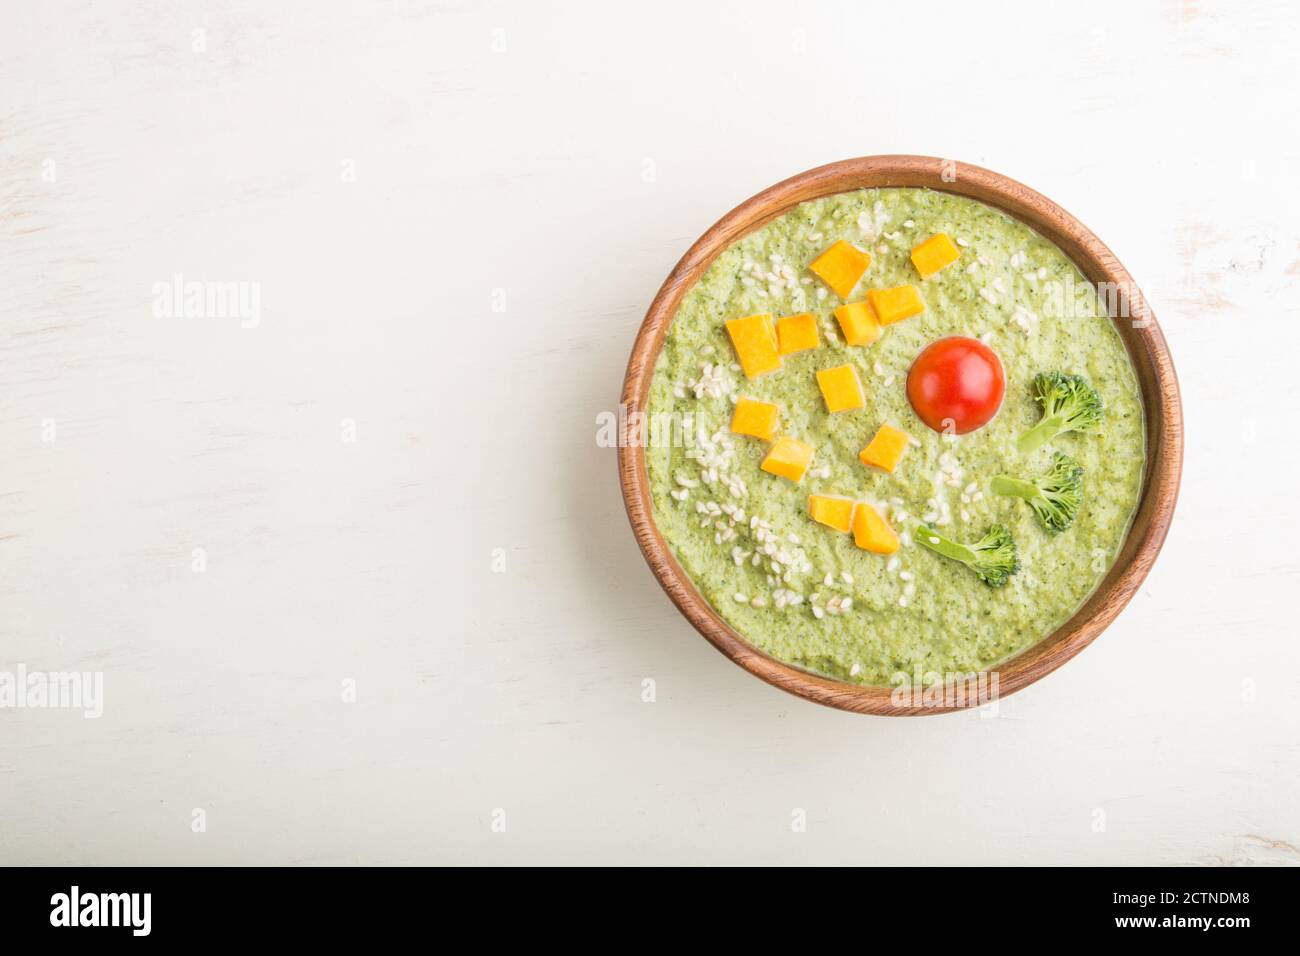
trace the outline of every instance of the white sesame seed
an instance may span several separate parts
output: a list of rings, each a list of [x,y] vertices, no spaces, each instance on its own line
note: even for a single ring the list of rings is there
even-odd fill
[[[749,603],[749,598],[745,594],[737,592],[734,596],[734,599],[736,602],[745,604]]]

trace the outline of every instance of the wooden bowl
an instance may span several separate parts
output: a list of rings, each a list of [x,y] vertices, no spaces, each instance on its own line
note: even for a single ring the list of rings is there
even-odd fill
[[[772,685],[818,703],[854,712],[887,715],[931,714],[962,708],[960,703],[921,706],[911,701],[894,704],[890,688],[849,684],[802,670],[758,651],[717,615],[676,561],[655,524],[644,452],[635,438],[634,411],[645,411],[655,362],[680,301],[718,255],[736,240],[805,201],[865,187],[924,187],[969,197],[1002,210],[1056,243],[1092,283],[1112,283],[1119,309],[1115,323],[1134,365],[1145,409],[1147,457],[1140,503],[1130,531],[1112,568],[1086,603],[1052,634],[997,666],[1000,696],[1006,696],[1040,679],[1076,655],[1106,628],[1135,594],[1148,573],[1164,541],[1175,508],[1181,472],[1183,441],[1181,402],[1176,375],[1165,340],[1143,296],[1111,251],[1074,217],[1043,196],[1013,180],[983,168],[930,157],[889,155],[845,160],[807,171],[766,189],[725,215],[686,252],[661,287],[644,319],[631,354],[621,398],[627,414],[618,454],[620,480],[630,523],[650,568],[673,602],[701,634],[734,662]]]

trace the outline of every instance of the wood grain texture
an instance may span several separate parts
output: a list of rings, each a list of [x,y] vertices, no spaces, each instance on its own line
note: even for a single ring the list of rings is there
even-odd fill
[[[1104,580],[1074,616],[1049,636],[998,666],[1000,696],[1012,694],[1055,670],[1093,641],[1118,615],[1145,580],[1165,540],[1177,502],[1183,455],[1182,407],[1176,373],[1159,324],[1129,273],[1099,238],[1057,204],[1016,181],[981,167],[924,156],[890,155],[852,159],[825,165],[791,177],[742,203],[716,223],[687,251],[663,284],[647,312],[630,357],[621,400],[628,411],[645,411],[656,360],[681,299],[718,255],[738,239],[807,200],[865,187],[926,187],[972,198],[1003,210],[1054,242],[1073,260],[1090,282],[1118,290],[1116,325],[1133,362],[1141,390],[1146,420],[1147,464],[1139,507],[1122,549]],[[656,526],[644,454],[630,417],[619,447],[619,476],[632,530],[654,575],[689,622],[724,655],[773,686],[827,706],[854,712],[892,716],[937,714],[963,708],[961,704],[899,706],[891,698],[891,688],[853,685],[814,674],[777,660],[753,647],[712,609],[675,559]]]

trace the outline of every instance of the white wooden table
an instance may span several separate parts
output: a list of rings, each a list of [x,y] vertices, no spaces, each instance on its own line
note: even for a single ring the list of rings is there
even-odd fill
[[[1288,2],[1109,2],[1084,16],[1054,4],[924,6],[753,1],[742,5],[472,4],[8,3],[0,30],[0,667],[102,673],[102,717],[71,709],[0,709],[0,863],[670,862],[1300,863],[1296,508],[1300,247],[1294,95],[1300,12]],[[595,415],[614,407],[633,334],[658,283],[697,234],[735,203],[789,174],[837,158],[883,152],[917,152],[983,164],[1045,191],[1107,240],[1143,286],[1171,342],[1183,386],[1189,438],[1180,512],[1155,573],[1114,627],[1064,670],[1002,703],[998,718],[869,719],[818,708],[772,690],[723,659],[682,621],[647,572],[622,513],[612,451],[595,445]],[[195,318],[166,296],[177,276],[204,292]]]

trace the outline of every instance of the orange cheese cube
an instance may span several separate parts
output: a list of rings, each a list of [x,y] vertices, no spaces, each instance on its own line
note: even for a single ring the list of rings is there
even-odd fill
[[[810,265],[810,269],[844,300],[848,297],[871,263],[870,255],[859,250],[845,240],[839,240],[826,250]]]
[[[816,317],[809,312],[779,318],[776,325],[778,341],[778,351],[781,356],[792,354],[800,351],[818,348],[820,343]]]
[[[860,548],[878,554],[891,554],[899,549],[899,537],[886,520],[870,503],[858,502],[854,510],[852,520],[852,528],[855,544]]]
[[[927,279],[959,259],[960,251],[946,233],[939,233],[921,243],[911,251],[911,259],[922,279]]]
[[[770,314],[757,314],[725,321],[725,325],[745,374],[749,379],[780,369],[782,364],[777,345]]]
[[[869,345],[878,339],[881,333],[880,325],[868,302],[863,301],[839,306],[833,312],[848,345]]]
[[[906,450],[910,439],[908,434],[887,424],[883,424],[869,443],[860,453],[859,458],[863,463],[892,473]]]
[[[801,481],[811,461],[814,451],[813,446],[789,437],[781,437],[774,442],[760,466],[762,470],[788,479],[796,483]]]
[[[855,503],[849,498],[837,496],[810,495],[808,499],[809,516],[815,521],[845,534],[850,531]]]
[[[867,294],[871,307],[880,325],[885,326],[925,312],[925,305],[917,289],[911,284],[888,289],[871,289]]]
[[[778,405],[742,397],[737,402],[731,422],[730,429],[733,433],[755,437],[769,442],[776,432],[779,414]]]
[[[861,383],[857,372],[854,366],[847,364],[841,366],[817,371],[816,375],[819,387],[823,395],[828,411],[834,413],[861,408],[866,404]]]

